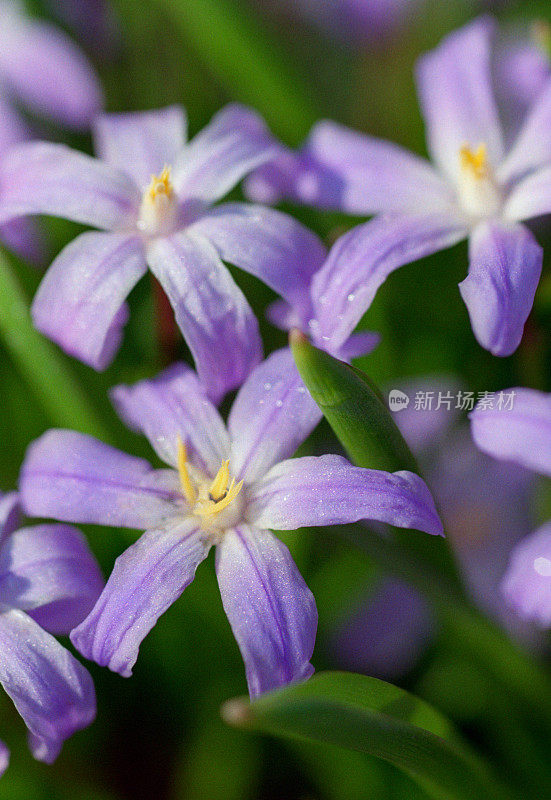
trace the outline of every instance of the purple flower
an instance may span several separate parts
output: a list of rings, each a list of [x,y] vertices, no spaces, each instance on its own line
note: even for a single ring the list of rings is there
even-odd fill
[[[36,759],[50,763],[58,756],[64,740],[93,721],[96,709],[94,688],[90,675],[70,653],[58,643],[52,634],[67,634],[92,608],[103,587],[103,581],[97,565],[81,533],[69,525],[37,525],[17,530],[18,500],[16,493],[0,495],[0,681],[27,725],[29,732],[29,746]],[[4,744],[0,741],[0,776],[8,766],[9,752]]]
[[[31,130],[15,108],[21,103],[31,111],[50,117],[72,127],[86,128],[102,106],[101,88],[91,66],[77,47],[64,33],[48,23],[26,17],[18,4],[12,0],[0,0],[0,15],[2,22],[0,33],[0,157],[12,146],[30,138]],[[39,229],[26,219],[15,219],[0,224],[0,240],[9,248],[31,262],[41,263],[45,248]]]
[[[388,473],[354,467],[338,455],[288,459],[320,419],[318,410],[301,382],[288,349],[277,351],[255,369],[238,393],[225,426],[194,373],[184,365],[173,366],[155,379],[113,389],[113,400],[125,423],[144,433],[168,469],[155,470],[145,461],[127,455],[80,433],[51,430],[30,447],[22,472],[21,491],[26,509],[50,517],[145,529],[145,534],[119,557],[105,589],[89,616],[72,632],[72,641],[82,654],[129,677],[142,641],[159,617],[192,581],[198,564],[216,547],[216,570],[224,607],[243,657],[251,696],[309,676],[317,623],[315,602],[284,545],[269,531],[338,524],[368,518],[439,534],[442,528],[424,481],[409,472]]]
[[[506,393],[514,392],[514,407],[510,410],[489,409],[477,406],[470,416],[473,439],[479,448],[495,458],[515,463],[547,476],[551,476],[551,396],[537,391],[523,388],[516,388]],[[551,524],[547,523],[525,538],[513,550],[508,568],[502,583],[502,591],[507,600],[517,612],[526,618],[536,620],[542,627],[551,627]]]
[[[324,250],[316,236],[287,215],[261,207],[236,202],[210,208],[252,169],[274,155],[272,140],[263,122],[254,112],[234,104],[223,109],[202,132],[186,145],[184,112],[178,106],[136,114],[103,115],[94,126],[98,160],[58,145],[43,143],[25,144],[13,150],[0,165],[0,220],[20,214],[39,213],[63,216],[104,230],[81,234],[58,255],[40,286],[31,309],[36,327],[73,355],[99,370],[108,366],[118,348],[127,316],[126,297],[148,266],[162,284],[210,396],[217,400],[241,383],[261,357],[261,345],[256,318],[221,260],[230,262],[259,277],[291,303],[300,307],[312,274],[323,258]]]
[[[80,129],[86,129],[103,104],[101,87],[93,69],[81,51],[61,30],[46,22],[26,16],[20,3],[15,0],[0,0],[0,12],[2,23],[0,34],[0,87],[4,97],[21,103],[32,112],[49,117],[66,125]]]
[[[120,44],[120,35],[116,18],[113,9],[107,0],[80,0],[76,3],[72,0],[47,0],[47,4],[58,17],[74,30],[80,41],[84,41],[94,49],[104,60],[107,55],[113,55],[117,50]]]
[[[516,134],[524,120],[526,114],[551,79],[551,28],[548,23],[542,20],[535,20],[528,30],[517,30],[509,34],[497,47],[495,62],[496,90],[500,106],[509,129]]]
[[[481,610],[504,628],[514,639],[531,648],[538,648],[542,645],[541,633],[502,601],[501,585],[511,554],[533,522],[532,509],[535,485],[533,473],[515,464],[498,462],[481,453],[474,444],[465,424],[457,421],[458,411],[453,407],[460,387],[447,378],[431,376],[425,379],[399,385],[412,400],[408,407],[395,414],[395,420],[419,462],[443,519],[446,535],[458,564],[468,596]],[[338,665],[391,680],[408,672],[426,649],[435,627],[433,614],[425,601],[414,589],[394,579],[382,578],[368,598],[364,596],[336,627],[330,639],[331,655]],[[418,392],[434,392],[432,408],[416,409],[413,400]],[[455,398],[450,409],[445,404],[436,408],[438,394]]]
[[[419,4],[419,0],[292,0],[276,0],[277,3],[287,6],[294,13],[300,13],[315,24],[347,43],[356,44],[367,42],[373,42],[382,35],[387,35],[404,23],[411,14],[415,6]]]
[[[459,286],[478,342],[496,355],[505,356],[517,349],[540,276],[543,252],[522,221],[551,211],[551,81],[539,95],[512,147],[506,153],[491,82],[491,41],[495,26],[490,18],[481,18],[447,37],[440,46],[420,59],[417,68],[418,87],[427,128],[428,146],[434,165],[394,144],[356,133],[329,121],[317,123],[298,157],[286,152],[248,185],[249,193],[272,201],[285,195],[299,201],[356,214],[386,214],[349,232],[346,244],[356,255],[338,269],[328,264],[313,279],[316,308],[327,306],[332,312],[325,315],[324,336],[339,343],[342,327],[349,328],[361,318],[381,283],[395,268],[469,237],[469,275]]]

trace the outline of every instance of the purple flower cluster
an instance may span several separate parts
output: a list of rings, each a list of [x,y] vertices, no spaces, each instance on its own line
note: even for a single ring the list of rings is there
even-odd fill
[[[392,270],[469,237],[470,268],[460,287],[478,341],[495,355],[507,356],[518,347],[541,272],[542,250],[523,221],[551,211],[551,80],[545,80],[526,105],[521,128],[511,144],[499,118],[491,71],[493,22],[484,17],[453,34],[418,63],[417,76],[432,164],[393,145],[326,122],[317,123],[300,153],[291,153],[275,140],[256,111],[235,104],[224,107],[202,131],[188,142],[185,112],[178,106],[137,113],[99,114],[101,91],[83,59],[51,26],[24,18],[12,3],[4,3],[0,51],[0,84],[36,111],[77,127],[92,125],[96,158],[52,142],[30,141],[10,105],[6,105],[0,144],[0,222],[5,240],[27,215],[59,216],[97,229],[80,234],[58,254],[41,282],[31,309],[35,326],[68,353],[99,371],[109,366],[119,348],[128,314],[127,295],[149,268],[164,289],[195,362],[196,371],[181,363],[133,386],[116,386],[110,395],[121,418],[131,429],[143,433],[165,466],[161,469],[83,434],[51,429],[29,447],[21,472],[20,503],[27,514],[68,523],[91,523],[145,531],[117,560],[105,586],[79,531],[63,523],[14,530],[17,496],[1,497],[0,580],[0,680],[28,725],[34,756],[51,762],[66,737],[91,721],[95,711],[93,686],[86,670],[51,635],[66,632],[81,655],[124,676],[131,675],[142,640],[193,579],[197,568],[214,546],[222,602],[243,657],[251,697],[311,675],[317,623],[317,607],[286,546],[271,532],[371,520],[440,535],[443,529],[429,490],[417,474],[357,468],[338,455],[291,458],[322,417],[285,348],[264,358],[257,319],[226,265],[232,264],[258,277],[281,297],[269,310],[270,319],[284,329],[300,328],[322,349],[346,361],[373,349],[378,334],[353,331]],[[474,440],[486,451],[550,473],[550,399],[519,389],[521,402],[510,415],[472,414]],[[551,534],[547,525],[516,549],[504,585],[506,594],[521,611],[551,625]],[[290,216],[260,203],[282,197],[352,214],[377,215],[341,237],[328,252],[317,236]],[[248,195],[261,202],[219,202],[245,178]],[[225,423],[216,406],[235,388],[237,393]],[[62,86],[56,76],[60,65],[66,64]]]

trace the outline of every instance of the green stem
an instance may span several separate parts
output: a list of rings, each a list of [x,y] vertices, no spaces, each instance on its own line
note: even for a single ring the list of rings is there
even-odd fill
[[[229,0],[156,0],[167,10],[182,33],[230,96],[252,105],[260,111],[274,131],[290,145],[298,145],[318,116],[308,91],[301,78],[289,65],[284,53],[279,51],[276,43],[264,31],[255,19],[252,11],[247,11],[243,4]]]
[[[12,270],[10,262],[5,252],[0,251],[0,338],[19,372],[31,389],[51,421],[53,425],[73,428],[108,439],[105,427],[66,364],[63,356],[34,329],[30,316],[28,301]]]

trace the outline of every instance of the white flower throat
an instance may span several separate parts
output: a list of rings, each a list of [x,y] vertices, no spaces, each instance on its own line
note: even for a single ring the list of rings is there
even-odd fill
[[[458,192],[460,204],[464,212],[470,216],[480,218],[494,216],[499,213],[502,203],[501,193],[495,178],[494,170],[488,160],[486,147],[485,143],[480,143],[474,151],[469,145],[463,145],[460,149],[458,154],[460,165],[458,185]]]
[[[242,517],[244,498],[241,492],[243,480],[236,484],[235,477],[231,477],[229,471],[229,460],[225,460],[221,465],[214,479],[209,478],[188,463],[185,445],[179,439],[178,444],[178,469],[182,493],[190,507],[191,513],[199,518],[201,522],[201,527],[215,534],[219,534],[224,530],[234,526]]]
[[[160,175],[152,175],[148,188],[144,191],[140,207],[137,228],[146,235],[157,235],[169,233],[174,228],[177,218],[177,200],[171,180],[171,168],[166,165]]]

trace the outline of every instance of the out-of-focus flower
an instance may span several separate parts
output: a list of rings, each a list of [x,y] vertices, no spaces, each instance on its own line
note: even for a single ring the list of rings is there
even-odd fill
[[[47,4],[60,19],[73,29],[80,41],[87,43],[97,54],[102,56],[114,54],[120,42],[120,34],[118,24],[112,7],[108,0],[66,0],[46,0]]]
[[[504,123],[504,132],[509,140],[516,136],[525,119],[527,112],[551,79],[551,26],[543,20],[534,20],[528,29],[507,31],[495,49],[495,62],[494,69],[497,100]]]
[[[516,463],[547,476],[551,476],[551,395],[523,388],[507,390],[514,393],[514,407],[507,411],[493,410],[477,406],[471,415],[471,423],[473,439],[481,450],[497,459]],[[514,609],[525,618],[534,620],[544,627],[551,627],[551,523],[547,523],[518,543],[513,551],[502,585],[503,594]]]
[[[27,17],[18,3],[13,0],[0,0],[0,158],[11,146],[31,138],[31,131],[16,109],[16,103],[25,106],[31,111],[76,128],[86,128],[102,107],[102,92],[92,67],[78,48],[64,33],[44,21]],[[24,219],[14,219],[0,225],[0,240],[24,258],[35,263],[42,261],[45,249],[40,232],[34,224]]]
[[[103,101],[101,88],[93,69],[79,48],[59,29],[47,22],[27,16],[18,0],[0,0],[0,15],[2,22],[0,33],[0,90],[4,97],[16,100],[33,112],[79,129],[86,129],[102,107]]]
[[[325,251],[319,239],[290,216],[259,206],[234,202],[210,208],[252,169],[275,155],[273,141],[262,120],[255,112],[235,104],[223,109],[190,143],[185,143],[185,116],[180,106],[134,114],[103,115],[95,124],[96,147],[100,158],[95,159],[60,145],[44,143],[24,144],[11,151],[0,164],[0,220],[33,213],[57,215],[104,229],[80,235],[57,256],[38,290],[31,310],[36,327],[73,355],[99,370],[107,367],[117,351],[127,317],[126,297],[149,266],[163,287],[175,311],[175,317],[195,359],[198,372],[214,400],[241,383],[263,354],[257,321],[247,301],[223,264],[222,259],[256,275],[292,304],[301,307],[313,272],[319,267]]]
[[[442,528],[428,490],[421,479],[409,472],[388,473],[358,468],[336,455],[288,459],[320,419],[318,409],[302,384],[288,349],[277,351],[256,368],[239,391],[229,415],[227,428],[193,372],[183,365],[174,366],[155,379],[113,390],[114,403],[128,425],[144,433],[169,469],[153,470],[147,462],[127,455],[80,433],[51,430],[30,447],[22,472],[21,490],[25,507],[45,516],[146,529],[146,533],[119,557],[105,589],[91,613],[72,633],[73,644],[86,656],[125,676],[130,675],[143,639],[159,618],[192,580],[198,565],[216,545],[216,568],[223,604],[244,659],[251,696],[310,675],[317,620],[316,606],[286,547],[269,531],[337,524],[368,518],[439,534]]]
[[[421,58],[416,69],[420,96],[427,127],[428,146],[435,166],[393,144],[357,133],[327,120],[316,124],[299,155],[282,152],[279,160],[257,173],[248,186],[249,195],[271,200],[284,196],[320,207],[337,208],[352,214],[387,214],[350,231],[346,244],[356,255],[338,269],[329,263],[314,277],[312,290],[317,308],[330,307],[331,314],[315,313],[325,319],[322,334],[338,348],[346,331],[363,316],[376,291],[392,270],[469,237],[470,272],[460,287],[477,341],[495,355],[507,356],[518,347],[541,273],[542,251],[530,231],[519,222],[551,211],[551,83],[540,93],[511,149],[506,153],[492,85],[491,61],[494,24],[490,18],[481,18],[447,37],[438,48]]]
[[[388,35],[406,23],[420,0],[291,0],[271,0],[270,5],[287,9],[294,14],[299,14],[327,32],[346,43],[355,45],[373,42]]]
[[[430,391],[436,400],[428,408],[416,408],[413,402],[394,416],[395,420],[416,456],[442,515],[445,531],[461,572],[466,592],[482,611],[506,629],[509,634],[529,647],[538,644],[537,631],[503,601],[500,587],[512,552],[532,524],[531,508],[535,486],[533,473],[513,463],[500,463],[480,452],[473,442],[467,426],[457,422],[455,399],[462,390],[448,379],[431,377],[424,380],[401,385],[410,398]],[[400,677],[412,668],[431,640],[435,626],[430,607],[414,589],[394,579],[383,579],[370,596],[362,600],[353,612],[339,622],[329,641],[331,654],[338,664],[387,679]],[[453,397],[453,403],[437,406],[437,397]]]
[[[29,731],[29,746],[36,759],[50,763],[57,757],[65,739],[91,723],[96,711],[94,687],[89,673],[67,650],[58,643],[52,634],[67,634],[90,611],[102,590],[104,581],[81,533],[71,526],[56,524],[30,526],[18,530],[18,497],[16,493],[0,495],[0,682],[14,703]],[[8,768],[9,750],[0,741],[0,775]]]

